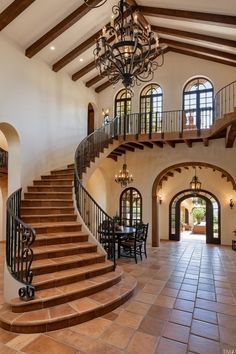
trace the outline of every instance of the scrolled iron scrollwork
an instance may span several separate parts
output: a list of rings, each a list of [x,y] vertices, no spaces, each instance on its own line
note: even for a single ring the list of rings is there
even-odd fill
[[[25,301],[33,300],[35,295],[35,289],[32,285],[28,285],[19,289],[18,294],[20,298],[21,299]]]

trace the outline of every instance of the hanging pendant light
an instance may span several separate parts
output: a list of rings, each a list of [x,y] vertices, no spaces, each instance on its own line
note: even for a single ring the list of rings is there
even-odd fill
[[[103,28],[101,36],[97,39],[94,54],[95,62],[101,76],[106,77],[112,84],[116,84],[121,80],[125,88],[129,88],[141,82],[147,82],[153,80],[154,72],[158,67],[163,65],[164,59],[163,52],[159,45],[158,35],[151,31],[151,25],[144,26],[141,22],[140,16],[128,2],[129,1],[120,0],[118,5],[113,6],[112,10],[113,14],[110,24]],[[160,63],[156,60],[160,57]]]
[[[118,175],[115,175],[115,182],[120,183],[121,185],[121,187],[127,187],[129,183],[133,182],[133,178],[132,174],[129,174],[129,170],[127,169],[126,158],[125,156],[125,160],[122,169],[120,170]]]
[[[96,8],[100,7],[106,3],[108,1],[106,0],[101,1],[96,5],[90,5],[90,0],[84,0],[84,2],[88,7],[92,8]]]
[[[199,179],[196,175],[196,167],[194,167],[195,171],[195,174],[192,179],[190,183],[190,189],[197,191],[195,190],[201,190],[201,186],[202,184]]]

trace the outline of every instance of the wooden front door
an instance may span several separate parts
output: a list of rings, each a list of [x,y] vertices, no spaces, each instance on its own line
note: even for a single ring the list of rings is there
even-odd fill
[[[88,107],[88,111],[87,128],[87,135],[90,135],[94,130],[94,111],[93,106],[89,103]]]

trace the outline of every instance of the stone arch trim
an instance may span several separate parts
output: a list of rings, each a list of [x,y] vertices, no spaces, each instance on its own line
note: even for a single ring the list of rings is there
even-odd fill
[[[199,166],[211,168],[216,170],[224,174],[231,183],[234,190],[236,190],[236,183],[234,178],[228,172],[216,165],[211,164],[204,162],[197,162],[193,161],[195,162],[184,162],[176,164],[169,166],[160,172],[155,179],[153,183],[152,190],[152,246],[154,247],[158,247],[160,242],[159,240],[158,229],[158,210],[157,197],[157,193],[160,188],[160,184],[161,180],[168,172],[177,168],[179,168],[187,166]]]

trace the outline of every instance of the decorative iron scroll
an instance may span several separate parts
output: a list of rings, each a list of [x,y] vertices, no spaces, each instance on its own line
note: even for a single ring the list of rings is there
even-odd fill
[[[30,284],[32,283],[33,275],[31,268],[32,263],[33,259],[33,251],[31,247],[35,239],[36,235],[35,230],[28,225],[23,222],[20,218],[20,214],[21,194],[22,189],[18,189],[8,198],[7,203],[7,215],[6,250],[6,259],[8,268],[12,276],[18,281],[27,286],[19,289],[19,295],[21,299],[26,301],[30,300],[34,298],[35,288]]]

